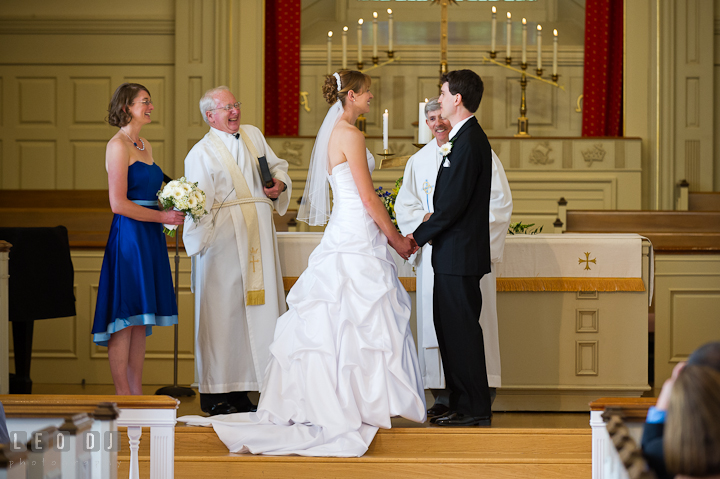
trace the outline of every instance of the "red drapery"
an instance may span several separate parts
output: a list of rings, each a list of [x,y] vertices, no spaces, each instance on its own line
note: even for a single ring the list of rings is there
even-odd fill
[[[264,113],[265,135],[298,135],[300,52],[300,20],[301,4],[300,0],[265,0],[265,92]]]
[[[623,46],[623,0],[586,0],[583,105],[582,136],[622,136],[622,110]]]

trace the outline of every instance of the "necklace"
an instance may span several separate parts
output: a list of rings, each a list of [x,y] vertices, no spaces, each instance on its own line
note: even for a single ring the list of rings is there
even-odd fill
[[[144,141],[140,137],[139,139],[142,145],[142,148],[138,147],[137,142],[135,142],[121,127],[120,131],[122,131],[130,140],[139,151],[144,151],[145,149]]]

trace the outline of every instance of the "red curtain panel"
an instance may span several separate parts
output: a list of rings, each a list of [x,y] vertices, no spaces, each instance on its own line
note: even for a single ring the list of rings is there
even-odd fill
[[[301,0],[265,0],[265,96],[264,113],[265,135],[298,135],[300,67],[300,22]]]
[[[622,115],[623,41],[623,0],[586,0],[584,71],[582,137],[613,136],[622,136]]]

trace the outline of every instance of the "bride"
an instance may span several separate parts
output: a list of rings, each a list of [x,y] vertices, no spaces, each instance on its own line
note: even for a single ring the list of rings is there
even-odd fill
[[[423,386],[409,322],[411,303],[407,293],[399,282],[395,264],[387,248],[387,243],[406,259],[418,249],[414,241],[399,234],[374,190],[371,175],[375,162],[365,145],[364,135],[353,125],[359,115],[368,112],[372,96],[369,76],[357,71],[342,71],[328,77],[323,87],[324,98],[332,105],[319,131],[312,154],[305,191],[297,218],[312,225],[328,224],[321,242],[309,258],[308,266],[286,297],[290,310],[278,319],[257,412],[210,417],[188,416],[178,419],[196,425],[211,425],[231,452],[248,452],[256,454],[323,456],[359,456],[364,455],[378,428],[391,428],[390,417],[399,416],[422,423],[427,418]],[[333,189],[333,207],[331,215],[328,182]]]

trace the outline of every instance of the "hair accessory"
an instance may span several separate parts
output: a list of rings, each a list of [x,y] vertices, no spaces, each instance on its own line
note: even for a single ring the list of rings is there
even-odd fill
[[[337,86],[338,92],[340,92],[342,88],[341,83],[340,75],[336,72],[332,74],[336,79]]]

